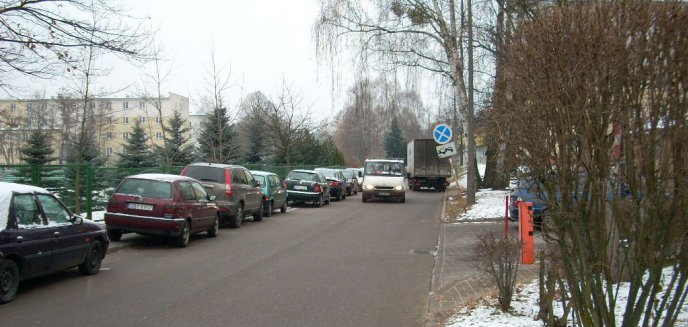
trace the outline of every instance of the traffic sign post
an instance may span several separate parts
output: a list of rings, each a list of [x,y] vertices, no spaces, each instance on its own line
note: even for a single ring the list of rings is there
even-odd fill
[[[433,132],[433,138],[437,144],[445,144],[451,141],[452,137],[452,131],[450,127],[446,124],[439,124],[434,127]]]

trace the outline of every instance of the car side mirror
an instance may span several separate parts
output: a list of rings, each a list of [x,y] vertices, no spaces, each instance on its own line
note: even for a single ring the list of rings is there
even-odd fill
[[[216,195],[208,195],[208,200],[212,202],[214,202],[216,199],[217,198]]]
[[[360,172],[358,172],[358,177],[363,177],[363,172],[358,171]]]
[[[83,218],[79,216],[73,216],[71,220],[72,223],[76,225],[82,225],[83,223]]]

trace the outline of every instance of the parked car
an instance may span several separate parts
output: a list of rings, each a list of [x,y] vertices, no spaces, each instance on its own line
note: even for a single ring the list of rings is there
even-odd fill
[[[330,195],[338,201],[346,199],[347,193],[347,184],[346,179],[342,173],[340,169],[320,168],[315,168],[314,171],[324,174],[330,186]]]
[[[8,303],[14,299],[18,290],[19,281],[48,274],[76,266],[83,275],[97,275],[108,248],[109,242],[105,229],[72,213],[59,199],[43,188],[20,184],[0,182],[0,304]]]
[[[263,214],[263,195],[262,191],[253,175],[244,166],[209,163],[193,163],[188,165],[182,170],[181,175],[191,177],[197,179],[207,189],[209,194],[214,195],[221,214],[221,223],[228,223],[231,228],[239,228],[243,221],[245,214],[253,214],[253,221],[261,221]]]
[[[363,168],[346,168],[346,170],[352,171],[356,177],[358,184],[358,191],[362,191],[363,179]]]
[[[278,175],[270,172],[258,171],[250,171],[258,182],[264,195],[263,200],[264,216],[271,216],[275,208],[280,208],[281,213],[285,213],[287,209],[287,193],[283,184]]]
[[[167,174],[140,174],[126,177],[119,185],[108,201],[105,220],[108,236],[115,241],[120,240],[123,234],[132,232],[147,235],[160,235],[174,237],[178,247],[187,247],[191,234],[207,232],[208,236],[213,237],[217,235],[219,224],[219,215],[218,206],[213,201],[215,197],[208,194],[204,188],[197,180],[183,176]]]
[[[510,192],[509,207],[509,219],[513,221],[518,221],[519,217],[519,213],[518,202],[531,202],[533,211],[533,221],[536,227],[540,226],[542,222],[542,215],[547,209],[547,200],[540,197],[540,190],[537,182],[525,180],[519,180]]]
[[[358,193],[359,187],[358,180],[354,172],[350,170],[341,170],[342,173],[346,179],[347,183],[347,196],[355,195]]]
[[[324,204],[329,204],[331,200],[330,186],[324,174],[309,170],[292,170],[288,175],[284,182],[287,193],[287,201],[295,203],[313,202],[317,207],[321,207]]]

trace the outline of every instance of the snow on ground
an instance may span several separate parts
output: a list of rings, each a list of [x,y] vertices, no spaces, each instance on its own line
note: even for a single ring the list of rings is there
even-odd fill
[[[512,301],[512,310],[508,313],[504,313],[499,310],[496,297],[482,299],[478,306],[470,308],[464,308],[448,321],[447,327],[479,326],[494,327],[504,326],[513,327],[543,326],[543,321],[537,320],[538,306],[538,280],[517,288]],[[508,191],[479,190],[476,194],[476,203],[469,210],[458,217],[459,221],[504,217],[505,213],[505,197]],[[625,296],[629,291],[629,283],[621,283],[616,305],[617,322],[621,323],[623,311],[626,305],[627,297]],[[682,307],[676,326],[688,326],[688,300]],[[664,285],[668,285],[672,272],[672,267],[664,269]],[[466,188],[466,179],[465,174],[458,183],[461,187]],[[562,311],[555,302],[555,312],[560,316]],[[479,171],[484,173],[484,166],[479,166]],[[568,325],[574,325],[571,320]]]
[[[464,308],[448,321],[447,327],[479,326],[492,327],[508,326],[509,327],[528,327],[542,326],[543,322],[537,319],[537,315],[539,310],[538,303],[538,281],[536,280],[518,288],[512,301],[512,310],[508,313],[501,312],[498,308],[498,303],[496,297],[487,299],[483,299],[479,305],[473,308]],[[622,323],[623,312],[626,306],[627,296],[630,290],[628,283],[621,283],[619,289],[619,295],[616,302],[616,320],[619,325]],[[675,326],[688,326],[688,302],[683,305]],[[666,267],[663,272],[663,281],[664,285],[669,285],[673,271],[673,267]],[[555,301],[554,311],[560,316],[562,312],[561,306],[557,306]],[[568,325],[573,325],[573,321],[569,320]]]

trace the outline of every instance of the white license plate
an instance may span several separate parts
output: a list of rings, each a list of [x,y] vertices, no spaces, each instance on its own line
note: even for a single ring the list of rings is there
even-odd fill
[[[297,185],[296,184],[293,188],[296,190],[307,190],[307,186]]]
[[[138,210],[152,211],[153,209],[153,205],[149,204],[133,203],[128,203],[127,206],[129,209]]]
[[[378,195],[381,196],[389,196],[392,194],[389,192],[379,192]]]

